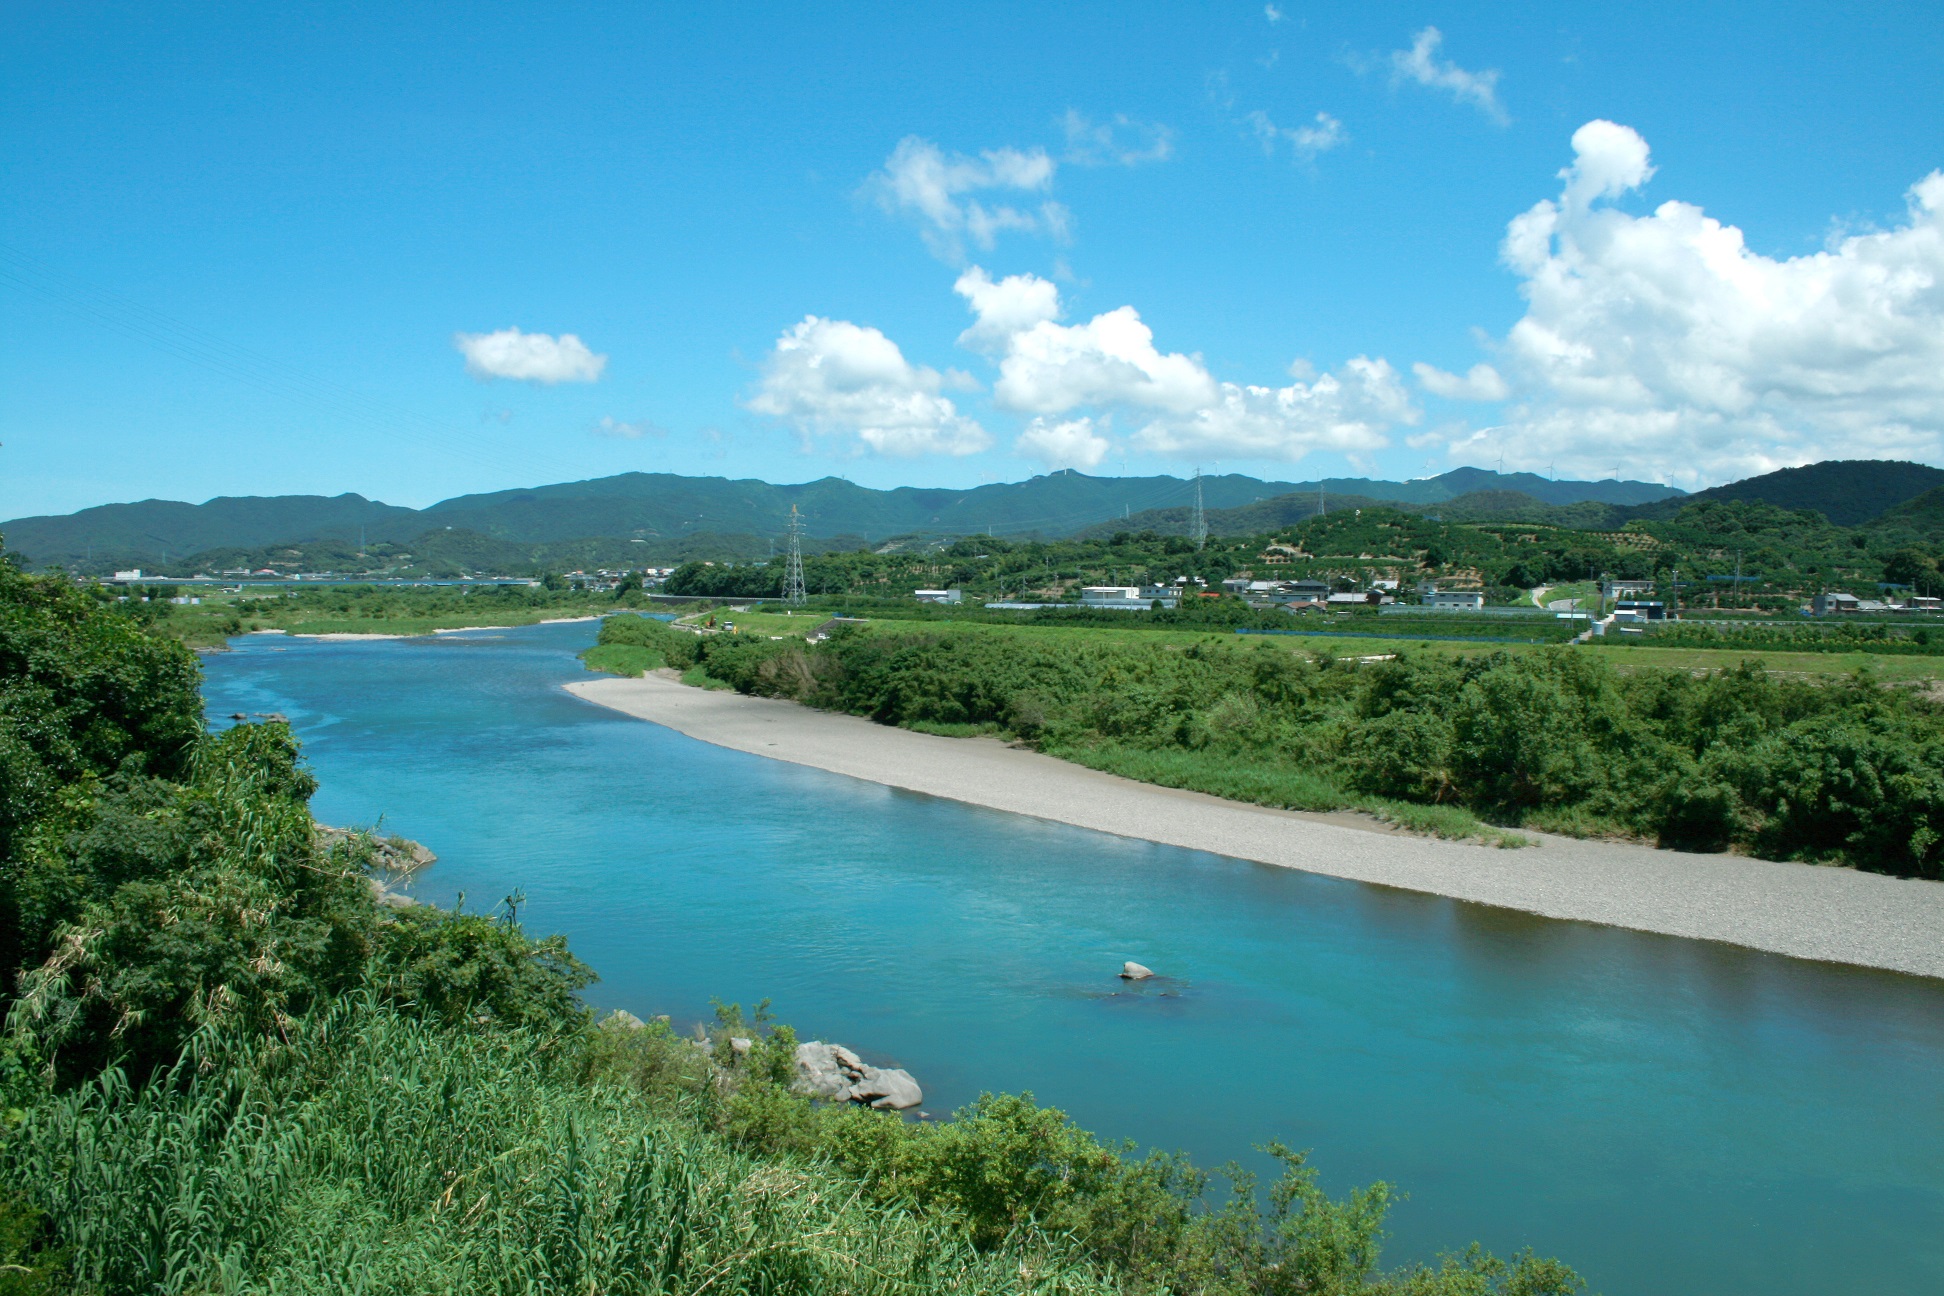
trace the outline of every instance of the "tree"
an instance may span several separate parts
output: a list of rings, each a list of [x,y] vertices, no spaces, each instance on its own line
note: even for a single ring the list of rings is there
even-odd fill
[[[1944,587],[1944,578],[1935,559],[1920,549],[1912,546],[1899,549],[1884,562],[1883,580],[1890,583],[1911,586],[1918,594],[1935,595]]]

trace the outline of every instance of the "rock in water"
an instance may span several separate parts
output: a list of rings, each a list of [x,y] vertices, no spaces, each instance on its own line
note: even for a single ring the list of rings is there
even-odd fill
[[[599,1023],[600,1027],[607,1030],[642,1030],[645,1025],[639,1018],[624,1010],[615,1010]]]
[[[1136,962],[1129,961],[1124,963],[1123,967],[1119,975],[1122,979],[1133,981],[1151,978],[1154,974],[1150,969]]]
[[[882,1069],[868,1066],[852,1051],[840,1045],[811,1041],[799,1045],[796,1052],[796,1078],[793,1084],[795,1091],[840,1102],[849,1101],[884,1110],[903,1110],[921,1105],[923,1097],[922,1089],[910,1074],[900,1069]]]
[[[920,1106],[923,1100],[922,1090],[913,1077],[903,1069],[884,1069],[865,1067],[863,1076],[851,1086],[850,1097],[852,1101],[863,1103],[880,1110],[904,1110]]]
[[[795,1054],[796,1076],[793,1086],[798,1092],[835,1100],[842,1094],[847,1094],[851,1081],[841,1068],[835,1056],[836,1048],[819,1040],[799,1044]]]

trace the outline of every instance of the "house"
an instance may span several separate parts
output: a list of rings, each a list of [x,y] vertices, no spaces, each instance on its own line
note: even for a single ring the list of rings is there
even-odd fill
[[[924,589],[914,590],[914,596],[918,601],[935,604],[948,605],[956,605],[962,602],[963,589]]]
[[[1816,596],[1812,604],[1814,615],[1826,615],[1859,612],[1863,604],[1855,595],[1839,592],[1825,592]]]
[[[1088,586],[1081,589],[1081,601],[1083,607],[1125,610],[1151,610],[1157,601],[1165,607],[1178,606],[1178,596],[1172,588],[1164,586],[1141,587],[1137,586]]]
[[[1640,600],[1622,599],[1616,603],[1614,613],[1616,620],[1628,620],[1655,621],[1667,619],[1667,608],[1664,603],[1656,600]]]
[[[1325,602],[1331,593],[1328,583],[1317,580],[1294,580],[1290,581],[1251,581],[1243,592],[1251,601],[1281,604],[1296,602]]]
[[[1650,596],[1655,592],[1656,583],[1651,580],[1625,580],[1610,579],[1601,581],[1601,597],[1606,601],[1625,600],[1636,600],[1643,596]]]
[[[1907,611],[1937,611],[1944,610],[1944,598],[1914,595],[1907,598],[1902,608]]]
[[[1372,590],[1368,592],[1348,592],[1327,594],[1325,602],[1327,607],[1337,610],[1368,606],[1377,606],[1385,601],[1380,591]]]
[[[1434,589],[1420,594],[1420,604],[1426,607],[1443,610],[1474,611],[1484,608],[1485,596],[1481,591],[1461,590],[1441,591]]]

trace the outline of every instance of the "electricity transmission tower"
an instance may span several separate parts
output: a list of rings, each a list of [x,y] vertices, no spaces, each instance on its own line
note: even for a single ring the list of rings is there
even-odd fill
[[[790,522],[788,566],[785,587],[785,600],[792,607],[802,606],[808,601],[802,562],[800,517],[797,508],[793,504]]]
[[[1204,504],[1201,472],[1198,466],[1195,475],[1195,494],[1191,525],[1192,535],[1197,551],[1204,549],[1207,537],[1207,527]]]

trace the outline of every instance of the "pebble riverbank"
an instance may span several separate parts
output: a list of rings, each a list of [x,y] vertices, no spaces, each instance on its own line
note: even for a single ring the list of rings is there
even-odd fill
[[[564,686],[583,699],[713,744],[966,803],[1237,858],[1539,914],[1694,939],[1720,941],[1796,957],[1944,978],[1944,883],[1887,877],[1850,870],[1538,835],[1539,846],[1514,851],[1407,835],[1326,816],[1282,811],[1126,780],[989,739],[952,739],[908,731],[780,701],[688,687],[666,672],[637,679],[593,678]]]

